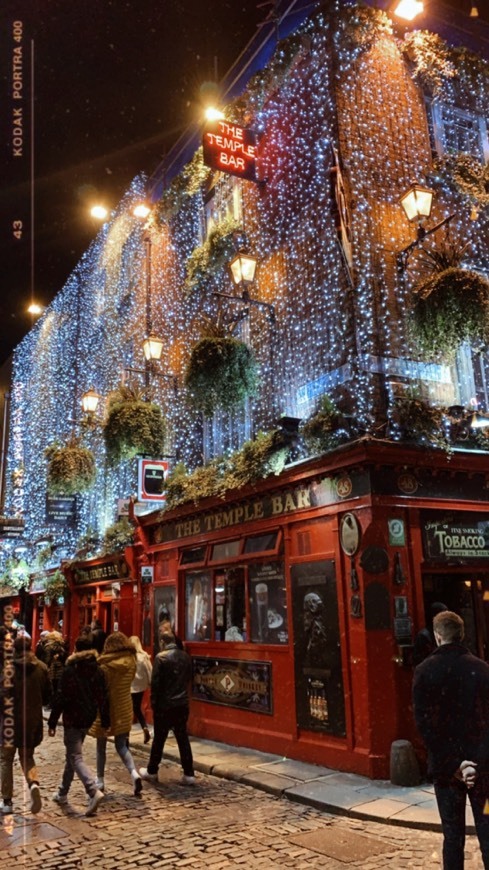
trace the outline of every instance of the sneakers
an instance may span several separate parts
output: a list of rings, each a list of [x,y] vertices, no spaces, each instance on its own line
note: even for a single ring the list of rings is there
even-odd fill
[[[85,814],[88,817],[95,815],[98,807],[101,802],[104,798],[104,795],[102,791],[97,789],[93,796],[89,798],[87,810]]]
[[[180,785],[194,786],[196,782],[196,780],[195,776],[191,775],[183,775],[180,781]]]
[[[13,813],[13,809],[12,800],[10,799],[3,799],[1,803],[1,813],[5,815],[7,814],[11,814]]]
[[[68,803],[68,799],[67,795],[62,794],[58,789],[52,796],[52,800],[57,803],[61,805],[65,805]]]
[[[42,803],[39,785],[36,783],[32,783],[30,787],[30,807],[31,813],[36,814],[42,809]]]
[[[149,773],[146,768],[139,768],[139,776],[141,780],[143,780],[156,783],[158,781],[158,777],[157,773],[153,774]]]
[[[95,785],[97,790],[104,792],[105,788],[104,779],[102,778],[97,777],[95,781]]]

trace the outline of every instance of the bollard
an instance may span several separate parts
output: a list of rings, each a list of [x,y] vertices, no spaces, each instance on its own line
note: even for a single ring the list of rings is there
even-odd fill
[[[392,784],[402,786],[416,786],[420,784],[421,780],[420,772],[418,762],[412,744],[407,740],[396,740],[391,744],[390,765],[390,779]]]

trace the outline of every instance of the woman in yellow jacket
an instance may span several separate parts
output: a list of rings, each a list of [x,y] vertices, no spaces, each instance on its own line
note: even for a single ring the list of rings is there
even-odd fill
[[[102,654],[98,657],[98,663],[106,678],[110,704],[110,729],[106,730],[102,728],[99,714],[90,730],[89,734],[97,739],[96,759],[97,763],[97,788],[103,791],[106,756],[107,736],[113,736],[116,750],[134,780],[134,795],[139,796],[142,790],[142,782],[128,746],[129,733],[132,727],[133,711],[131,696],[131,686],[136,670],[136,649],[124,633],[117,631],[109,635],[105,641]]]

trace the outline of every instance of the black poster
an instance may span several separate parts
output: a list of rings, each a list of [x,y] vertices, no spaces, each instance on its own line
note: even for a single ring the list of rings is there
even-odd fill
[[[76,496],[58,496],[56,497],[46,496],[46,523],[49,525],[60,525],[70,527],[75,526],[76,516]]]
[[[299,727],[307,730],[328,732],[340,736],[345,736],[345,712],[336,586],[335,565],[333,560],[324,560],[291,566],[294,631],[294,649],[297,723]]]
[[[279,644],[288,644],[288,625],[286,603],[286,593],[283,562],[278,562],[249,565],[251,630],[251,640],[256,643]]]

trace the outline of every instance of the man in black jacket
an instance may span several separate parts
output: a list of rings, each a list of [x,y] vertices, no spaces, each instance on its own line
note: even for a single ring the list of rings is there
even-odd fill
[[[100,710],[102,728],[108,728],[110,724],[110,712],[107,688],[104,676],[97,663],[98,653],[93,649],[90,637],[80,636],[75,642],[75,652],[68,659],[61,677],[59,689],[53,701],[51,713],[48,721],[49,735],[54,737],[59,715],[63,713],[64,741],[66,752],[66,759],[60,787],[53,796],[53,801],[65,805],[75,772],[83,784],[88,796],[87,816],[94,815],[103,797],[103,791],[98,788],[93,775],[83,759],[82,748],[87,733]]]
[[[169,730],[173,730],[178,745],[183,772],[181,783],[185,785],[194,785],[195,781],[192,752],[187,732],[187,723],[189,712],[188,690],[191,677],[191,660],[188,654],[177,647],[175,635],[168,629],[160,632],[160,645],[162,650],[155,658],[152,671],[151,688],[151,702],[154,720],[154,734],[148,767],[139,770],[142,779],[156,782],[158,777],[158,768],[162,757],[164,746]]]
[[[415,669],[413,689],[414,710],[417,727],[427,748],[429,768],[433,776],[436,797],[443,830],[443,867],[447,870],[462,870],[464,862],[465,824],[466,799],[469,795],[485,869],[489,870],[489,815],[483,812],[489,797],[489,665],[471,654],[463,644],[464,624],[460,616],[446,610],[434,617],[433,626],[437,649]]]

